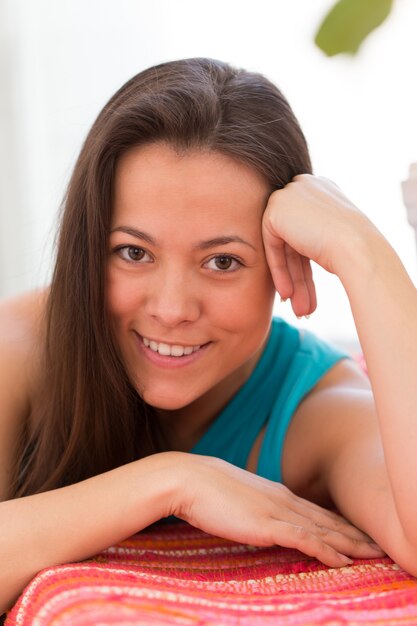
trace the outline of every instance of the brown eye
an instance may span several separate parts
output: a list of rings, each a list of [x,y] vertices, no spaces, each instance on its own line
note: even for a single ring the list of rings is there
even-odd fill
[[[232,265],[233,260],[231,257],[227,256],[220,256],[215,258],[215,262],[216,266],[219,270],[229,270]]]
[[[125,261],[129,263],[147,263],[153,261],[149,254],[143,248],[134,246],[122,246],[115,250],[116,254]]]
[[[127,251],[129,258],[133,261],[137,261],[141,260],[144,256],[145,252],[142,248],[129,246],[127,249]]]
[[[230,273],[235,271],[239,269],[243,266],[243,263],[233,256],[229,255],[218,255],[213,257],[206,263],[206,267],[212,271],[222,273],[220,272]]]

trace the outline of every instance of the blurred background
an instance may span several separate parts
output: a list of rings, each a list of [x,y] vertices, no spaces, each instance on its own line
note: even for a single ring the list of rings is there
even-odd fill
[[[209,56],[264,74],[280,87],[289,100],[307,137],[316,173],[332,179],[369,216],[395,248],[415,283],[417,278],[416,248],[401,194],[401,181],[407,178],[410,163],[417,160],[417,0],[397,0],[390,18],[366,39],[358,55],[327,58],[313,43],[315,32],[334,0],[151,0],[0,0],[0,297],[7,297],[48,283],[58,211],[74,163],[88,129],[109,97],[131,76],[152,64],[184,57]],[[337,278],[314,266],[319,307],[309,320],[296,320],[289,303],[276,305],[276,314],[341,344],[355,345],[356,335],[348,299]]]

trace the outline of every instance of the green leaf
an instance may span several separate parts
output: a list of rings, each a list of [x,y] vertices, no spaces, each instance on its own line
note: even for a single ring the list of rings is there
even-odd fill
[[[380,25],[388,16],[392,8],[393,0],[339,0],[325,17],[315,37],[315,44],[330,57],[340,53],[355,54],[368,34]]]

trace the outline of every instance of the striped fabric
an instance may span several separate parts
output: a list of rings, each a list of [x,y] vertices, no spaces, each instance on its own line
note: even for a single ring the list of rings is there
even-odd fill
[[[111,624],[119,626],[140,625],[229,626],[324,625],[417,625],[417,580],[407,574],[388,558],[355,561],[353,565],[340,569],[328,568],[294,550],[282,548],[257,548],[231,542],[208,535],[184,523],[156,525],[84,562],[53,567],[40,572],[26,588],[7,618],[5,626],[95,626]]]

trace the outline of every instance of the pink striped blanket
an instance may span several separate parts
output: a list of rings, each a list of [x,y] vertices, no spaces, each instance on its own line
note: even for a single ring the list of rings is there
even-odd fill
[[[86,561],[53,567],[41,571],[26,588],[6,619],[6,626],[72,626],[127,625],[205,626],[340,625],[417,625],[417,580],[404,572],[388,558],[355,561],[353,565],[339,569],[329,568],[297,551],[278,547],[268,548],[251,547],[210,536],[184,523],[155,525]]]

